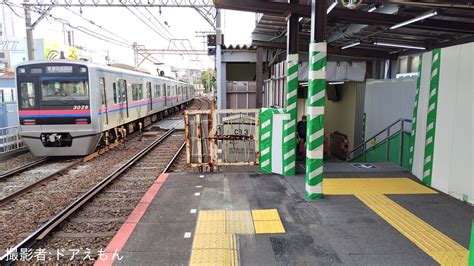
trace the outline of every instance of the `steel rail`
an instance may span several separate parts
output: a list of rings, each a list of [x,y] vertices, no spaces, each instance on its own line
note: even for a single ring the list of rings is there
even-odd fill
[[[175,162],[179,155],[182,151],[184,148],[186,144],[186,142],[183,142],[183,143],[173,157],[167,165],[162,172],[163,173],[168,173],[172,166]]]
[[[0,198],[0,206],[4,205],[6,203],[12,199],[19,196],[19,195],[23,194],[31,189],[40,185],[46,181],[58,175],[59,175],[76,166],[83,162],[82,158],[79,160],[70,164],[65,167],[54,172],[38,180],[33,183],[26,186],[14,192],[7,195],[2,198]]]
[[[0,174],[0,179],[3,179],[11,176],[22,172],[27,170],[32,167],[45,162],[48,160],[48,157],[44,157],[44,158],[39,159],[21,166],[15,168],[7,171]]]
[[[23,248],[30,248],[38,241],[43,239],[60,224],[85,204],[97,194],[100,192],[119,176],[125,172],[137,162],[146,155],[164,140],[172,134],[176,129],[172,128],[134,156],[119,168],[105,178],[88,191],[81,195],[81,197],[77,199],[52,218],[38,229],[0,257],[0,263],[1,265],[14,263],[14,261],[8,261],[7,258],[14,252],[18,252]]]

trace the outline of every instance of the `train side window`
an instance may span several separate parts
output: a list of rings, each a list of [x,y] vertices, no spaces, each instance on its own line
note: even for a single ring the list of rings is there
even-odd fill
[[[119,80],[118,81],[118,100],[121,104],[122,103],[126,102],[127,98],[127,84],[126,80],[121,79]]]
[[[143,98],[143,84],[132,84],[132,101],[136,101],[144,99]]]
[[[99,78],[99,88],[101,95],[102,102],[101,100],[102,105],[105,105],[106,104],[105,87],[105,79],[103,78]]]
[[[167,91],[166,89],[167,94],[166,92],[167,97],[170,97],[171,96],[170,92],[172,92],[170,90],[171,86],[167,86]]]
[[[153,98],[152,97],[152,86],[151,82],[147,82],[146,85],[146,91],[147,99]]]
[[[118,102],[117,86],[115,82],[113,84],[113,93],[114,103],[117,104]]]
[[[21,96],[21,108],[25,109],[29,108],[33,108],[36,107],[36,99],[35,92],[34,83],[30,82],[22,82],[21,84],[20,82],[20,86],[21,92],[20,90]]]
[[[160,85],[156,85],[154,86],[155,90],[154,88],[154,93],[155,97],[161,97],[161,87]]]

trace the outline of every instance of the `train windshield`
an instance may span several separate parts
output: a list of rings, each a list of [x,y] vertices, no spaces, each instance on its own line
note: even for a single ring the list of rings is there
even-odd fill
[[[87,77],[73,77],[75,78],[69,77],[65,78],[65,77],[49,77],[41,79],[41,87],[42,99],[43,101],[68,100],[89,100],[89,89],[88,84]]]

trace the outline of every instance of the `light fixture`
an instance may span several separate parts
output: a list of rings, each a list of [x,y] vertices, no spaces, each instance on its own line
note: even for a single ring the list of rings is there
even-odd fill
[[[355,42],[344,46],[340,49],[344,49],[342,50],[356,46],[361,44],[361,42],[357,41],[359,42]]]
[[[299,17],[298,22],[301,22],[303,19],[303,17]]]
[[[399,44],[390,43],[380,42],[374,42],[374,45],[381,46],[395,47],[400,48],[414,49],[421,50],[426,50],[426,48],[425,47],[415,46]]]
[[[328,85],[338,85],[346,83],[343,81],[336,81],[334,82],[329,82]]]
[[[373,6],[366,11],[368,12],[372,12],[376,10],[377,8],[377,6]]]
[[[438,11],[434,10],[427,13],[422,14],[416,17],[411,19],[394,25],[389,28],[391,29],[395,29],[421,20],[438,15]]]
[[[327,15],[328,14],[335,8],[338,3],[337,0],[336,0],[328,7],[327,11]]]

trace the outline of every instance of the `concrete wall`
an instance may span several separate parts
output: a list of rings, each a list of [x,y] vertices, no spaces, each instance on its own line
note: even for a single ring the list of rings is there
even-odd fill
[[[473,64],[474,52],[474,43],[470,43],[441,49],[439,86],[437,103],[432,176],[432,186],[459,199],[465,200],[474,204],[474,144],[473,140],[474,132],[474,115],[473,111],[474,87],[474,68]],[[426,125],[421,128],[417,126],[417,132],[416,141],[413,173],[419,178],[423,179],[424,149],[426,130]],[[431,60],[424,60],[427,58],[431,59],[431,51],[423,56],[422,67],[422,78],[420,98],[420,103],[428,103],[429,80],[431,76]],[[417,116],[418,124],[423,123],[420,118],[425,117],[425,124],[428,111],[427,104],[419,106]]]
[[[341,97],[340,101],[336,102],[330,101],[326,98],[325,112],[325,136],[329,138],[331,133],[338,131],[341,133],[346,134],[349,140],[349,150],[352,150],[354,143],[355,114],[356,104],[356,83],[352,82],[347,82],[342,86],[341,93]]]

